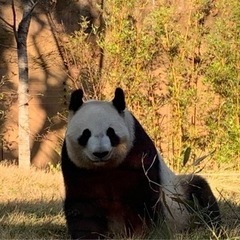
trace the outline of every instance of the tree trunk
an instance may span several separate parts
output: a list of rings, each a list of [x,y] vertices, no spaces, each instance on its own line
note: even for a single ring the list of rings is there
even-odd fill
[[[18,161],[19,167],[25,168],[29,168],[31,163],[30,152],[30,139],[29,116],[29,106],[28,101],[29,103],[28,86],[28,67],[27,44],[27,37],[33,9],[35,6],[37,4],[30,0],[26,1],[23,1],[23,16],[21,21],[19,24],[17,32],[15,32],[15,35],[17,43],[17,47],[18,63],[19,73],[18,96],[18,102],[19,106],[18,113],[18,147],[19,151],[18,156]]]

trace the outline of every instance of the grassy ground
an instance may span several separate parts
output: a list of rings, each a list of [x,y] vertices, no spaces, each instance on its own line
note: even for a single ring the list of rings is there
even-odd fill
[[[63,187],[63,181],[60,172],[50,173],[46,173],[42,171],[30,170],[21,170],[13,166],[8,167],[0,165],[0,239],[61,239],[65,239],[67,238],[64,218],[62,210],[62,202],[64,194]]]
[[[21,170],[13,166],[6,166],[0,165],[0,239],[68,239],[62,208],[62,203],[64,195],[63,184],[61,173],[57,171],[48,173],[43,171],[29,170]],[[222,214],[224,228],[226,229],[226,239],[240,239],[240,174],[227,172],[226,173],[210,174],[204,175],[212,186],[213,190],[219,201]],[[179,239],[201,239],[205,238],[210,239],[211,235],[210,231],[204,229],[192,232],[176,235],[172,238]]]

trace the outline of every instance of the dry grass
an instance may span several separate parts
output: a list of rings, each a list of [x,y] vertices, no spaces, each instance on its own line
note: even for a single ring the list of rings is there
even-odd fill
[[[221,172],[219,173],[205,174],[204,177],[206,177],[211,185],[215,195],[218,199],[221,212],[222,216],[223,226],[226,230],[226,237],[229,239],[240,239],[240,172]]]
[[[33,169],[29,170],[18,169],[17,167],[9,166],[8,167],[0,165],[0,239],[60,239],[67,238],[64,217],[62,211],[62,200],[64,195],[63,186],[63,181],[60,172],[52,173],[46,173],[42,171],[37,171]]]
[[[62,208],[62,203],[64,194],[62,177],[59,171],[47,173],[43,171],[37,171],[33,169],[29,170],[21,170],[14,166],[8,166],[0,165],[0,239],[68,239]],[[211,185],[213,190],[219,201],[222,214],[224,228],[226,229],[226,238],[231,239],[240,239],[240,173],[227,173],[209,174],[205,175]],[[191,232],[174,236],[175,239],[197,239],[210,238],[211,234],[205,230]]]

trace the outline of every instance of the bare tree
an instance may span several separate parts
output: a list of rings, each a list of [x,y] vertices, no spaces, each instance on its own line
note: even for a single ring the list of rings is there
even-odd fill
[[[29,78],[28,73],[28,67],[27,44],[27,39],[32,13],[34,9],[38,2],[38,0],[22,0],[22,4],[23,10],[22,18],[17,27],[16,24],[16,13],[15,9],[14,0],[12,1],[13,24],[9,23],[0,17],[3,22],[13,29],[13,31],[16,41],[17,45],[18,65],[19,78],[18,91],[18,144],[18,159],[19,167],[25,168],[29,168],[31,160],[30,151],[30,139],[29,116],[29,108],[28,101],[29,103],[28,86],[28,82]]]

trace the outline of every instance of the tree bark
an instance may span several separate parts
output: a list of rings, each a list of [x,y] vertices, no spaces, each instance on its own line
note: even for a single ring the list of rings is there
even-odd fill
[[[33,1],[30,0],[26,1],[22,1],[23,5],[23,16],[18,26],[18,31],[14,30],[17,43],[18,67],[19,73],[18,96],[18,152],[19,150],[18,157],[18,161],[19,167],[24,168],[29,168],[31,163],[30,150],[30,139],[29,116],[29,105],[28,82],[29,78],[28,69],[27,42],[27,38],[31,19],[32,12],[36,4],[37,3]],[[14,17],[15,19],[14,3],[13,1],[13,7]]]

